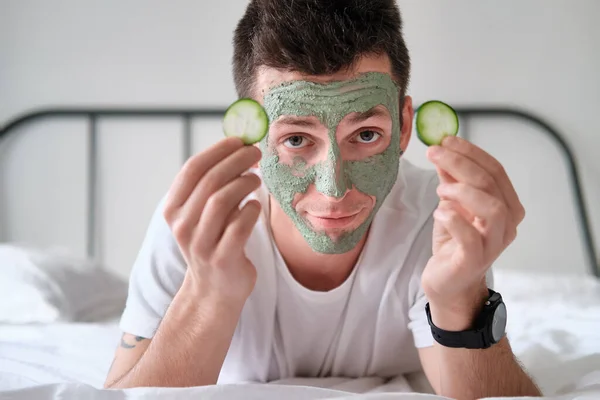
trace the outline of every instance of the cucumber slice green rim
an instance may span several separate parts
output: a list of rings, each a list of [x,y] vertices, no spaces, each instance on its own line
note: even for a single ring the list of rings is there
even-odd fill
[[[417,135],[422,142],[428,146],[436,145],[440,145],[443,139],[447,136],[456,136],[459,129],[459,121],[458,116],[452,107],[445,103],[437,100],[432,100],[424,103],[419,107],[416,113],[416,121],[415,123]]]
[[[269,128],[269,122],[267,114],[264,108],[257,101],[247,98],[242,98],[231,104],[226,111],[223,118],[223,131],[226,137],[239,137],[247,145],[251,145],[262,140],[267,133]]]

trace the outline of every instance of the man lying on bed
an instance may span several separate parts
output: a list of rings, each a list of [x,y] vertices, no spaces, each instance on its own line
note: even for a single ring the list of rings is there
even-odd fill
[[[106,382],[106,387],[165,386],[194,386],[243,381],[270,381],[288,377],[373,376],[391,377],[423,369],[436,393],[461,398],[509,395],[538,395],[538,390],[515,359],[503,331],[502,306],[491,296],[489,267],[514,238],[525,212],[502,166],[483,150],[459,138],[449,138],[426,152],[437,171],[420,170],[402,158],[411,137],[413,110],[411,98],[405,95],[409,77],[409,56],[402,37],[399,11],[392,0],[349,1],[315,0],[252,0],[235,32],[233,70],[239,97],[252,97],[266,106],[272,125],[261,146],[245,146],[236,138],[222,140],[186,163],[154,216],[132,273],[129,298],[121,323],[124,334]],[[482,336],[472,332],[483,315],[492,316],[484,323],[491,334]],[[432,329],[444,330],[435,341]],[[427,302],[433,327],[428,323]]]

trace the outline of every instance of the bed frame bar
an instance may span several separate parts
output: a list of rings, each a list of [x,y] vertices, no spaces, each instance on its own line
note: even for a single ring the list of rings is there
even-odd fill
[[[183,121],[181,158],[183,162],[191,156],[192,148],[192,119],[198,118],[209,119],[221,119],[226,109],[144,108],[54,108],[31,112],[15,118],[0,128],[0,141],[27,123],[49,118],[82,118],[88,120],[88,170],[87,223],[87,253],[89,257],[95,257],[97,240],[96,223],[97,197],[98,193],[97,180],[98,149],[97,138],[98,133],[97,126],[100,118],[130,117],[156,118],[154,117],[178,117]],[[597,254],[588,213],[583,194],[580,176],[572,151],[562,135],[552,126],[538,117],[520,110],[502,107],[455,107],[461,121],[461,136],[469,140],[468,121],[477,118],[481,119],[492,118],[507,118],[524,120],[538,127],[557,144],[566,161],[571,189],[575,200],[575,210],[583,240],[586,260],[590,272],[595,276],[600,278],[600,261]]]

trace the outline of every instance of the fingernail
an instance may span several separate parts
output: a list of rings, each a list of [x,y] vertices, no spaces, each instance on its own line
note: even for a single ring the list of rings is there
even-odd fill
[[[448,215],[446,211],[442,209],[439,208],[434,211],[434,218],[440,219],[444,220],[448,218]]]
[[[442,141],[442,145],[451,145],[456,142],[457,138],[454,136],[445,136]]]
[[[443,151],[441,147],[439,146],[431,146],[428,151],[429,157],[432,159],[438,159],[442,152]]]
[[[441,195],[447,192],[448,186],[447,184],[440,184],[439,186],[438,184],[437,191],[438,195]]]

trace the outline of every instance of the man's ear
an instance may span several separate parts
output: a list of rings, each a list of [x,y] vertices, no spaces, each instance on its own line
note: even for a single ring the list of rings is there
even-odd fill
[[[412,128],[414,112],[411,96],[405,96],[404,101],[401,112],[402,117],[402,121],[400,141],[400,147],[402,152],[406,152],[411,136],[412,132]]]

